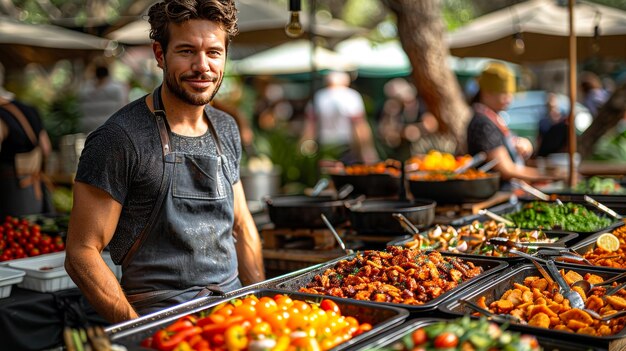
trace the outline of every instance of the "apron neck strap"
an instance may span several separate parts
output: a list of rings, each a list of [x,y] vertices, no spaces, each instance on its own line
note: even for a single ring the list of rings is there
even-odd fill
[[[152,99],[153,99],[154,114],[156,118],[163,149],[163,155],[169,154],[171,150],[166,116],[163,101],[161,95],[162,84],[153,91]],[[223,152],[220,140],[212,121],[207,112],[207,108],[205,108],[203,112],[207,119],[209,130],[214,140],[215,140],[218,156],[222,156]]]
[[[160,90],[162,86],[158,86],[153,92],[152,96],[154,112],[161,141],[162,149],[164,156],[170,153],[171,150],[170,145],[170,141],[169,134],[166,121],[166,117],[162,101]]]

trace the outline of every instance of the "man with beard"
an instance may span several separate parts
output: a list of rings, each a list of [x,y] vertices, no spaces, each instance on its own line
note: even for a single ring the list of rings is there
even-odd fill
[[[125,106],[88,137],[80,159],[74,190],[74,201],[68,233],[65,268],[95,309],[113,324],[202,296],[226,292],[264,279],[264,275],[259,236],[247,206],[239,176],[240,138],[235,121],[232,117],[208,105],[218,90],[223,78],[228,45],[232,37],[238,33],[234,0],[163,0],[149,9],[150,32],[155,58],[164,75],[164,83],[152,93]],[[123,273],[120,285],[101,257],[101,252],[108,244],[114,263],[122,265]]]

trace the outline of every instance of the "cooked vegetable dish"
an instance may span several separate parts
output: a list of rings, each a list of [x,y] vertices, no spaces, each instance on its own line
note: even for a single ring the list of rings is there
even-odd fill
[[[412,240],[405,243],[405,247],[416,249],[435,249],[439,251],[444,251],[498,257],[504,257],[509,256],[509,250],[512,248],[528,253],[532,253],[536,251],[532,246],[514,246],[515,243],[548,243],[555,242],[557,238],[549,238],[546,233],[540,230],[525,230],[518,228],[509,228],[504,225],[493,220],[482,222],[475,220],[471,224],[463,226],[457,229],[451,226],[443,225],[438,225],[433,229],[429,230],[425,236],[416,234]],[[488,242],[493,238],[500,238],[509,239],[509,243],[502,243]]]
[[[621,227],[617,228],[612,232],[619,240],[620,245],[618,250],[609,252],[597,246],[596,246],[582,256],[594,265],[616,268],[626,269],[626,226]]]
[[[399,341],[381,350],[416,350],[431,351],[435,350],[458,351],[498,351],[502,350],[529,351],[541,351],[537,340],[534,336],[524,335],[515,332],[507,331],[502,327],[490,322],[485,319],[473,320],[466,316],[454,321],[440,322],[423,327],[407,334]]]
[[[484,270],[480,267],[456,257],[444,257],[438,252],[433,252],[426,254],[419,250],[403,248],[399,246],[388,246],[386,251],[367,250],[362,253],[358,253],[352,260],[342,260],[321,275],[316,275],[312,281],[300,290],[300,292],[337,296],[369,301],[399,303],[413,305],[421,305],[456,287],[463,282],[479,275]]]
[[[499,299],[486,305],[484,295],[477,301],[478,305],[495,313],[514,315],[530,326],[597,336],[613,335],[621,331],[626,323],[626,317],[614,318],[607,322],[603,322],[593,318],[587,311],[570,307],[570,301],[561,294],[558,285],[554,282],[550,283],[544,278],[537,276],[529,276],[524,279],[523,284],[513,283],[513,287],[505,292]],[[587,295],[579,286],[572,286],[575,282],[584,279],[593,284],[598,284],[604,281],[602,277],[588,273],[583,276],[572,270],[565,272],[561,270],[561,274],[572,289],[580,294],[585,304],[585,308],[596,312],[603,316],[610,315],[626,309],[626,291],[622,289],[612,296],[604,296],[607,290],[605,287],[594,287]]]
[[[525,228],[535,228],[547,230],[562,230],[580,232],[591,232],[599,230],[608,226],[612,223],[611,219],[603,216],[599,216],[592,211],[581,205],[569,202],[560,205],[556,203],[534,201],[524,204],[521,210],[513,213],[502,215],[506,218],[514,222],[518,227]]]

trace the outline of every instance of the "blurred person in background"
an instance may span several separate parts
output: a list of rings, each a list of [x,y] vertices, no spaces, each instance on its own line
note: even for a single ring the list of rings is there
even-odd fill
[[[44,160],[51,151],[51,144],[38,112],[35,108],[24,103],[16,100],[14,94],[4,89],[4,67],[0,63],[0,195],[0,219],[8,215],[19,216],[48,212],[52,211],[51,200],[46,187],[43,183],[42,174]]]
[[[132,102],[114,114],[100,127],[88,136],[80,158],[74,186],[74,200],[67,237],[65,269],[98,313],[111,322],[117,323],[197,298],[210,295],[222,295],[246,285],[262,281],[265,276],[258,231],[248,208],[239,172],[242,152],[240,137],[234,118],[209,105],[223,81],[229,44],[237,32],[237,9],[233,0],[163,0],[151,6],[148,13],[153,54],[163,73],[163,83],[150,94]],[[100,253],[108,245],[114,263],[122,265],[121,284],[108,268]]]
[[[494,169],[501,173],[501,179],[505,181],[515,178],[530,181],[561,179],[557,177],[544,174],[536,168],[525,166],[525,161],[533,152],[532,144],[528,139],[516,136],[509,129],[506,123],[499,113],[507,108],[512,101],[516,86],[514,73],[505,65],[494,61],[485,68],[478,78],[479,90],[472,104],[474,114],[468,126],[467,133],[468,152],[473,155],[483,151],[487,153],[487,162],[497,158],[498,162]],[[503,187],[509,186],[505,182]]]
[[[567,152],[568,138],[568,123],[564,112],[558,106],[557,96],[553,93],[548,93],[546,96],[546,114],[539,122],[537,141],[537,147],[536,156],[543,157],[553,153],[558,153]]]
[[[101,125],[114,113],[128,103],[128,87],[125,85],[115,80],[111,77],[108,65],[99,62],[95,64],[94,73],[94,79],[87,82],[85,86],[81,88],[79,95],[80,107],[82,114],[79,126],[79,131],[85,133],[90,133]]]
[[[580,85],[582,93],[582,103],[590,112],[593,117],[597,117],[599,110],[610,97],[609,93],[602,87],[602,83],[598,76],[591,72],[582,72],[580,76]]]
[[[363,99],[360,93],[350,87],[350,75],[344,72],[332,71],[325,77],[326,87],[315,93],[313,100],[307,107],[303,134],[301,138],[303,144],[316,138],[320,143],[320,147],[336,147],[340,149],[340,155],[339,160],[345,164],[364,163],[376,163],[379,158],[374,146],[372,131],[367,120]]]

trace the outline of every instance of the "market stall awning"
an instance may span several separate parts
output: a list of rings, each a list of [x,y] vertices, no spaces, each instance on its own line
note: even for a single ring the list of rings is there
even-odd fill
[[[249,0],[235,0],[238,11],[238,25],[240,33],[233,39],[231,57],[237,59],[245,57],[249,55],[293,40],[286,35],[284,28],[288,21],[289,13],[287,9],[268,2]],[[149,37],[150,26],[146,18],[142,18],[108,34],[107,37],[127,45],[147,45],[151,44]],[[323,23],[317,22],[312,33],[316,36],[325,39],[328,45],[332,45],[355,34],[363,32],[362,28],[351,26],[340,20],[334,19]],[[308,15],[303,11],[301,15],[301,21],[305,31],[304,38],[310,29]]]
[[[329,70],[352,71],[356,69],[355,65],[338,54],[330,50],[320,47],[315,47],[314,61],[312,61],[312,44],[304,39],[289,42],[250,56],[244,59],[233,62],[232,74],[251,75],[270,75],[293,74],[307,73],[312,71],[312,62],[314,64],[317,71]]]
[[[567,2],[552,0],[529,0],[480,17],[465,26],[461,27],[450,33],[447,38],[452,55],[462,57],[490,57],[513,62],[534,62],[567,58],[569,47],[569,31]],[[586,59],[594,56],[603,57],[626,58],[626,12],[613,8],[583,1],[576,1],[574,12],[575,16],[574,20],[575,34],[577,38],[577,55],[579,59]],[[524,46],[523,52],[519,49],[515,50],[514,43],[516,39],[522,39]]]
[[[58,26],[42,24],[30,24],[18,21],[5,17],[0,17],[0,59],[6,67],[22,66],[28,63],[39,63],[44,64],[53,63],[60,59],[78,57],[104,51],[112,44],[110,40],[87,34],[66,29]]]

